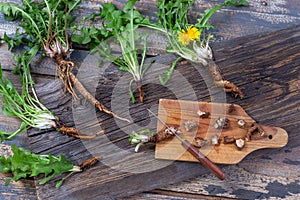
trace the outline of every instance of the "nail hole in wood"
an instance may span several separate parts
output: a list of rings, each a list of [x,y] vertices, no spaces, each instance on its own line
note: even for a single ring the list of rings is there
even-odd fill
[[[268,5],[266,1],[261,1],[261,5],[266,6]]]

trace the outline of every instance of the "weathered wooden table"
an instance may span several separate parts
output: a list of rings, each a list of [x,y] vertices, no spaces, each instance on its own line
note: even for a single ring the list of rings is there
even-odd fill
[[[284,148],[260,150],[252,153],[237,165],[221,165],[228,177],[222,182],[197,163],[175,162],[166,164],[153,158],[154,150],[153,146],[145,147],[140,154],[133,154],[133,147],[129,145],[127,132],[132,126],[123,126],[108,116],[97,112],[85,102],[75,103],[70,96],[63,93],[61,84],[55,76],[55,65],[48,59],[37,59],[32,66],[38,94],[45,105],[62,119],[66,124],[91,129],[100,127],[106,129],[106,140],[99,139],[95,142],[81,141],[64,136],[54,131],[43,132],[32,130],[7,144],[16,143],[20,146],[24,146],[37,153],[63,154],[72,161],[78,163],[91,156],[91,152],[102,154],[104,161],[84,173],[73,176],[59,189],[55,189],[52,181],[44,186],[36,185],[35,180],[22,180],[7,187],[3,185],[8,175],[1,175],[0,182],[1,199],[102,199],[106,198],[141,199],[214,199],[238,198],[242,199],[277,198],[300,199],[300,141],[299,137],[300,123],[300,25],[300,2],[296,0],[276,0],[272,1],[250,0],[250,8],[226,8],[216,14],[210,22],[217,28],[213,31],[217,39],[212,45],[217,63],[225,78],[235,83],[244,90],[246,97],[241,100],[226,96],[225,102],[239,104],[247,111],[249,115],[262,124],[284,128],[289,133],[289,143]],[[186,79],[194,95],[185,90],[185,84],[177,88],[179,95],[174,95],[172,82],[165,87],[155,83],[154,79],[149,78],[143,86],[147,96],[144,104],[130,104],[128,100],[124,100],[124,105],[128,107],[130,115],[138,127],[153,126],[146,115],[146,108],[157,106],[159,98],[181,99],[203,101],[225,101],[217,98],[220,91],[210,94],[203,76],[192,73],[188,62],[180,62],[175,71]],[[113,107],[112,99],[113,91],[117,86],[124,74],[113,67],[102,71],[101,76],[95,67],[87,78],[84,73],[77,73],[87,86],[95,90],[96,98],[103,99],[106,106]],[[13,60],[6,46],[2,44],[0,58],[5,75],[18,85],[18,77],[11,74]],[[89,57],[86,51],[75,50],[72,57],[81,69],[84,61],[90,64],[98,63],[94,57]],[[198,1],[189,15],[193,21],[202,10],[222,1],[205,1]],[[98,9],[102,1],[83,1],[78,15],[84,15]],[[155,18],[155,2],[149,1],[137,2],[137,7],[148,16]],[[14,130],[20,121],[0,115],[0,129]],[[168,55],[159,55],[154,58],[157,64],[169,65],[175,57]],[[1,16],[0,33],[13,31],[17,24],[4,22]],[[129,153],[122,157],[117,150],[106,148],[108,142]],[[91,112],[96,114],[91,122],[88,116],[83,124],[82,117]],[[164,71],[164,67],[158,68],[153,74],[159,75]],[[126,84],[122,91],[120,95],[128,94]],[[113,1],[122,8],[124,1]],[[158,169],[151,172],[150,168]]]

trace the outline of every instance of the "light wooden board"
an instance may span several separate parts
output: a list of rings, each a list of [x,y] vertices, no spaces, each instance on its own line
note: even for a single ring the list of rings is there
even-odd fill
[[[251,124],[255,122],[244,110],[241,106],[234,104],[212,103],[164,99],[159,100],[158,117],[168,124],[170,126],[178,127],[182,132],[181,137],[191,142],[192,143],[195,137],[200,137],[206,140],[209,143],[198,149],[212,161],[216,163],[227,164],[235,164],[239,162],[250,153],[256,150],[266,148],[279,148],[285,146],[288,141],[288,135],[286,131],[281,128],[277,127],[262,126],[262,128],[266,137],[260,139],[247,141],[243,149],[239,150],[234,143],[226,144],[222,142],[218,145],[212,145],[210,141],[212,137],[217,136],[221,141],[225,136],[237,138],[244,138],[247,133],[247,129],[239,127],[237,121],[241,119],[245,121],[247,124]],[[155,158],[159,159],[176,160],[198,162],[198,160],[194,157],[183,147],[178,139],[174,137],[173,139],[163,141],[158,143],[156,146]],[[229,121],[229,128],[217,129],[213,126],[219,117],[226,117]],[[187,131],[184,127],[184,124],[188,119],[198,123],[198,127],[191,131]],[[211,112],[209,118],[200,118],[197,114],[198,110],[207,112]],[[164,129],[164,125],[159,121],[157,124],[157,131]],[[228,112],[231,106],[235,109],[231,112]]]

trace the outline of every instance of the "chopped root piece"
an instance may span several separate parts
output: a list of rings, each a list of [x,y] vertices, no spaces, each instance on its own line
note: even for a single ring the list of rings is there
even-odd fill
[[[243,119],[239,119],[237,122],[237,124],[240,125],[238,126],[242,128],[245,127],[246,123]]]
[[[224,117],[219,117],[216,121],[214,125],[214,128],[218,129],[222,129],[225,128],[223,129],[229,128],[230,124],[230,122],[228,118]]]
[[[200,118],[208,118],[210,116],[210,112],[206,112],[199,110],[198,109],[197,114]]]
[[[227,144],[234,143],[236,140],[234,137],[224,136],[223,140],[223,144]]]
[[[156,134],[152,136],[150,136],[148,142],[151,143],[157,143],[164,140],[168,139],[175,136],[174,135],[167,127],[167,129],[160,131]]]
[[[189,132],[193,131],[197,129],[199,124],[195,121],[193,120],[188,120],[184,122],[184,127],[187,132]]]
[[[217,135],[214,135],[211,139],[211,144],[214,145],[218,145],[219,143],[219,139]]]
[[[57,130],[62,133],[75,138],[82,139],[92,139],[105,132],[105,130],[98,131],[98,132],[92,135],[80,135],[80,131],[77,129],[73,127],[68,127],[62,124],[57,129]]]
[[[101,158],[99,157],[94,157],[92,158],[87,160],[83,162],[82,163],[79,167],[80,167],[81,171],[85,171],[84,170],[89,168],[96,164]]]
[[[200,137],[195,137],[193,141],[193,145],[198,148],[202,148],[204,146],[208,143],[208,141]]]
[[[264,131],[261,127],[261,126],[256,123],[253,123],[249,129],[248,128],[247,134],[250,135],[259,134],[263,134],[264,132]]]
[[[236,142],[235,143],[238,149],[241,150],[244,148],[245,144],[245,140],[243,139],[238,139],[234,141]]]
[[[230,114],[234,113],[236,110],[235,105],[234,104],[230,104],[227,109],[227,113]]]
[[[266,135],[265,132],[261,127],[259,124],[255,123],[253,123],[250,128],[249,128],[247,132],[247,136],[252,140],[256,140],[263,139],[267,137],[267,133]]]

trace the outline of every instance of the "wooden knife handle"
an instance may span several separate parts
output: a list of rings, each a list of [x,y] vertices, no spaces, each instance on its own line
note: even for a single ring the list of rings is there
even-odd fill
[[[182,142],[182,146],[196,158],[206,167],[216,175],[219,179],[224,180],[226,176],[224,172],[215,164],[211,161],[195,147],[189,142],[187,140],[183,140]]]

